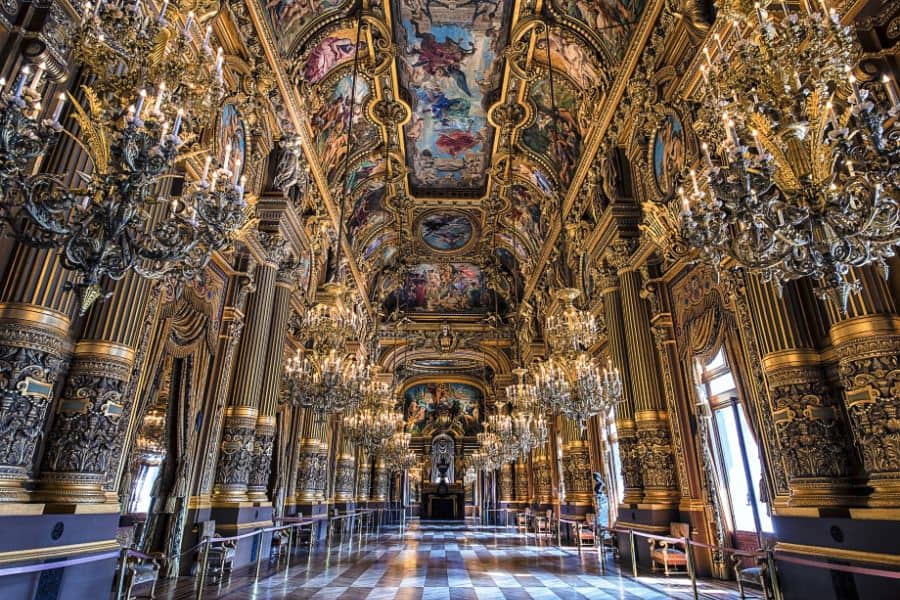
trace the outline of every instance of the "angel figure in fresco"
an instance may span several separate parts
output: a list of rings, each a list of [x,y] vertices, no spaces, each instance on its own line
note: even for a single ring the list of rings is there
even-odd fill
[[[338,38],[328,36],[311,52],[304,68],[304,76],[310,83],[316,83],[324,78],[334,66],[352,56],[354,52],[354,45],[352,40],[344,38]],[[360,42],[360,51],[364,44]]]
[[[468,96],[472,96],[468,86],[466,74],[461,67],[461,62],[465,56],[474,54],[475,50],[474,44],[466,49],[461,46],[459,42],[448,37],[445,41],[439,43],[431,31],[422,32],[417,21],[412,21],[416,36],[420,41],[419,47],[410,49],[410,54],[415,54],[418,58],[412,67],[423,67],[426,72],[433,76],[451,77],[455,82],[458,88]]]
[[[472,124],[471,120],[466,131],[455,129],[440,134],[437,138],[435,144],[437,148],[455,158],[469,150],[474,148],[483,143],[484,139],[484,129],[474,134],[471,132]]]

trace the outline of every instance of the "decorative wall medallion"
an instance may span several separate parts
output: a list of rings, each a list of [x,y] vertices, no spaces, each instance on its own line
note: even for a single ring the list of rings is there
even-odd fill
[[[652,163],[654,179],[660,192],[664,194],[670,194],[673,190],[673,179],[684,168],[686,161],[686,148],[684,130],[681,120],[674,113],[669,113],[665,117],[661,125],[656,131],[652,148]]]
[[[462,213],[453,211],[427,213],[418,221],[418,232],[423,242],[431,249],[442,252],[456,251],[466,247],[473,238],[474,225],[469,217]]]

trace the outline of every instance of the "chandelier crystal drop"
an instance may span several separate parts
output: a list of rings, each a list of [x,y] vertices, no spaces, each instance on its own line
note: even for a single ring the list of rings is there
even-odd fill
[[[185,194],[169,184],[177,167],[198,155],[191,142],[214,115],[223,92],[221,51],[214,59],[207,38],[202,46],[193,43],[192,28],[197,26],[192,13],[182,16],[173,8],[166,15],[147,15],[147,6],[137,1],[124,7],[112,2],[84,6],[84,17],[72,36],[73,56],[91,76],[90,85],[81,87],[76,94],[53,99],[52,115],[44,120],[45,65],[24,66],[8,89],[0,82],[0,188],[0,216],[18,238],[41,247],[60,248],[64,266],[79,273],[74,286],[79,295],[82,315],[101,296],[104,279],[119,280],[130,271],[152,278],[192,279],[201,274],[215,251],[223,249],[247,219],[239,161],[232,161],[230,146],[221,162],[206,156],[203,174],[187,184]],[[67,137],[80,141],[89,163],[71,179],[60,175],[39,172],[40,162],[59,141]],[[71,104],[75,130],[61,121],[66,104]]]
[[[588,419],[597,415],[605,417],[614,406],[622,400],[623,387],[618,369],[612,369],[611,364],[602,369],[594,359],[584,352],[573,358],[556,355],[539,364],[536,376],[538,393],[543,402],[554,412],[577,422],[583,432]]]
[[[532,384],[526,383],[527,370],[520,367],[513,370],[513,372],[516,376],[517,382],[504,388],[504,392],[511,405],[515,410],[523,412],[529,412],[535,409],[538,403],[537,388]]]
[[[804,277],[812,278],[818,295],[845,309],[849,294],[859,290],[859,282],[848,276],[851,268],[875,263],[885,270],[900,240],[900,102],[896,82],[887,76],[864,85],[852,75],[861,51],[852,28],[843,26],[835,10],[802,12],[768,13],[769,2],[730,0],[721,4],[718,17],[731,23],[729,44],[719,37],[704,52],[702,105],[696,125],[702,144],[703,166],[699,171],[686,168],[680,190],[680,238],[716,267],[726,258],[778,285]]]

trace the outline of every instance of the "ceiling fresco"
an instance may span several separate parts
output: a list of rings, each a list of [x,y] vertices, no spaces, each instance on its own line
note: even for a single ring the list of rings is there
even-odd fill
[[[484,188],[492,135],[487,119],[486,99],[499,82],[502,50],[505,44],[507,0],[468,0],[464,2],[429,0],[394,0],[395,38],[400,48],[399,68],[401,85],[407,90],[412,108],[412,118],[405,128],[407,161],[411,170],[409,182],[414,193],[432,195],[480,194]]]
[[[536,5],[524,0],[360,0],[270,0],[262,5],[309,132],[308,160],[317,163],[329,193],[322,197],[344,216],[344,231],[355,263],[366,285],[360,290],[380,313],[399,321],[426,324],[445,317],[470,324],[510,318],[533,278],[560,208],[585,152],[594,117],[611,84],[647,0],[547,0]],[[463,365],[444,356],[418,357],[417,368],[451,373]],[[503,122],[497,107],[507,107],[519,117]],[[352,118],[352,138],[347,142],[346,129]],[[359,67],[353,89],[354,62]]]
[[[414,435],[425,435],[442,430],[454,430],[466,436],[473,436],[482,431],[481,419],[484,412],[484,399],[482,391],[478,387],[463,383],[432,382],[417,384],[409,387],[404,394],[404,416],[406,424],[406,430]]]

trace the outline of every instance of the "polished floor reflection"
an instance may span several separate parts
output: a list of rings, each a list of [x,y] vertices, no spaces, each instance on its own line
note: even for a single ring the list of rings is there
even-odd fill
[[[513,600],[690,599],[693,595],[687,577],[642,577],[636,581],[620,574],[610,558],[605,575],[601,573],[596,553],[587,548],[580,556],[576,549],[554,547],[532,535],[525,536],[511,528],[482,527],[475,524],[420,523],[414,520],[402,533],[395,529],[358,547],[356,543],[319,550],[309,559],[299,555],[289,570],[261,576],[258,584],[244,572],[234,573],[227,585],[207,587],[202,598],[259,599],[439,600],[500,599]],[[157,598],[178,600],[197,597],[191,580],[185,579],[175,584],[161,585]],[[735,599],[739,597],[734,588],[715,582],[699,583],[700,598],[708,599]],[[760,597],[749,593],[748,598]]]

